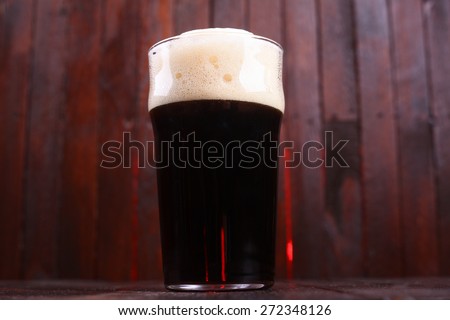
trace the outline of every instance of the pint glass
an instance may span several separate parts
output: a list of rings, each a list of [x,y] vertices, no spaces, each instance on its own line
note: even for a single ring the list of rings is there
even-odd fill
[[[277,183],[277,149],[281,118],[284,110],[284,98],[282,84],[282,47],[273,41],[242,30],[230,29],[205,29],[190,31],[158,43],[149,49],[150,77],[149,112],[154,129],[163,264],[165,286],[170,290],[235,290],[264,288],[272,285],[274,278]]]

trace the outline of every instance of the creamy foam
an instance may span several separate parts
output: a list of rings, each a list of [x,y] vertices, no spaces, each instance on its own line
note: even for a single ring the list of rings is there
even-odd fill
[[[175,102],[198,100],[237,100],[265,104],[284,111],[284,98],[281,73],[282,67],[282,50],[280,46],[268,39],[256,36],[249,32],[237,29],[225,29],[216,28],[189,31],[178,36],[161,41],[152,47],[149,52],[150,72],[150,83],[149,110],[155,107]]]

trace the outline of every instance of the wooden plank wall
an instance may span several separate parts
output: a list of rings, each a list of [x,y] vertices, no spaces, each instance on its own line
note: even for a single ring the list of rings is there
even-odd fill
[[[159,40],[194,28],[217,27],[244,28],[280,42],[284,48],[284,82],[287,105],[281,136],[299,146],[312,139],[332,147],[340,139],[349,141],[341,152],[350,167],[280,168],[277,262],[277,277],[282,278],[381,277],[450,275],[450,121],[450,0],[155,0],[149,1],[105,0],[0,0],[0,279],[75,278],[117,280],[162,279],[155,169],[138,167],[141,159],[135,143],[123,156],[130,161],[130,168],[104,169],[100,167],[102,144],[109,140],[120,140],[127,131],[135,141],[152,141],[153,133],[146,108],[148,89],[147,48]],[[325,131],[333,131],[333,141],[324,141]],[[286,160],[293,155],[285,151]]]

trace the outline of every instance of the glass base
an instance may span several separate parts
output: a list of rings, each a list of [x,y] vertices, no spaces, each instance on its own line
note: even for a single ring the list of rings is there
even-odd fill
[[[269,282],[265,283],[253,283],[237,284],[239,283],[233,284],[174,284],[166,285],[166,289],[177,291],[222,291],[245,290],[253,290],[267,288],[271,287],[273,284],[273,282]]]

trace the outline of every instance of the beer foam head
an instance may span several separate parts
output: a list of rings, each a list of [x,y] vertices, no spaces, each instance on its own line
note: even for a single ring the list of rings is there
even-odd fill
[[[284,112],[284,97],[282,85],[282,50],[280,46],[271,40],[257,36],[244,30],[215,28],[189,31],[178,36],[161,41],[149,49],[150,78],[149,110],[158,106],[181,101],[204,100],[232,100],[252,102],[271,106]]]

